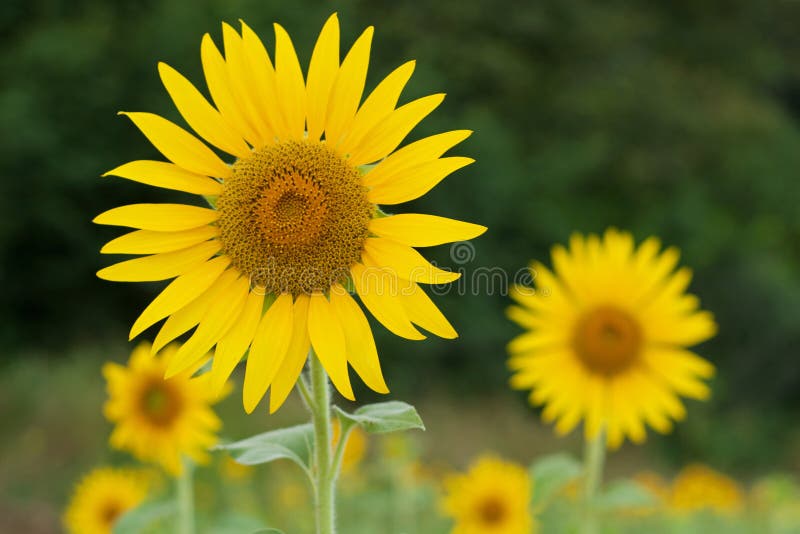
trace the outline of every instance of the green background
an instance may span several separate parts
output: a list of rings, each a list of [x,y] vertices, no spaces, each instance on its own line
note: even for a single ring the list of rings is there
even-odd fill
[[[157,76],[156,62],[165,61],[202,86],[198,44],[206,31],[220,41],[220,21],[246,20],[273,49],[272,21],[280,21],[291,34],[304,67],[319,29],[331,11],[340,12],[344,50],[369,23],[376,26],[368,88],[408,58],[419,62],[403,99],[446,91],[446,102],[412,134],[413,138],[449,129],[470,128],[476,133],[453,152],[478,161],[453,175],[426,197],[397,210],[434,213],[486,224],[491,230],[475,242],[475,259],[457,266],[444,246],[429,255],[442,265],[475,269],[499,267],[513,274],[535,257],[548,263],[549,246],[567,240],[571,231],[600,232],[610,225],[629,230],[640,240],[652,234],[683,250],[682,262],[696,271],[691,289],[717,317],[720,334],[697,350],[718,367],[712,403],[690,403],[688,420],[667,438],[656,438],[650,450],[667,463],[700,459],[747,477],[769,469],[800,466],[797,418],[800,401],[800,133],[800,1],[592,2],[588,0],[549,0],[530,2],[391,2],[165,1],[9,0],[0,7],[0,202],[0,279],[0,373],[19,382],[0,391],[4,437],[26,428],[26,410],[18,407],[47,395],[48,369],[71,359],[95,368],[104,359],[124,360],[129,349],[122,344],[132,321],[155,294],[159,285],[107,283],[93,274],[111,261],[97,252],[102,244],[120,231],[90,224],[96,214],[124,203],[184,200],[183,196],[99,175],[128,160],[159,157],[140,134],[117,110],[152,111],[181,122]],[[379,348],[394,397],[411,401],[435,394],[458,400],[448,406],[480,404],[484,397],[519,411],[524,395],[506,391],[505,343],[519,331],[502,315],[509,299],[496,289],[490,294],[445,295],[436,300],[462,335],[457,341],[431,340],[410,345],[377,328]],[[99,373],[89,372],[86,379],[102,390]],[[9,456],[19,443],[10,441],[0,451]]]

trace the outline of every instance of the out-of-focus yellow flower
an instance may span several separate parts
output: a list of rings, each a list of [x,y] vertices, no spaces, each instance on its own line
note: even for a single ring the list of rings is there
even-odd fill
[[[239,463],[229,456],[225,456],[220,463],[220,472],[223,478],[234,481],[241,481],[249,479],[253,473],[253,466],[245,465]]]
[[[171,474],[176,476],[182,472],[182,457],[187,456],[201,464],[208,460],[207,450],[216,443],[217,437],[215,433],[221,426],[221,422],[210,406],[218,398],[210,391],[207,374],[193,379],[192,374],[200,364],[168,379],[164,375],[170,360],[178,352],[178,345],[171,344],[164,348],[159,355],[153,356],[149,343],[142,343],[132,352],[127,367],[108,362],[103,368],[109,398],[104,407],[105,416],[116,425],[109,440],[112,447],[130,452],[142,461],[158,463]]]
[[[308,492],[306,487],[299,483],[294,481],[288,481],[283,483],[278,490],[278,499],[281,505],[282,509],[289,510],[293,510],[306,505],[308,501]]]
[[[668,504],[671,509],[680,512],[692,512],[707,509],[720,513],[735,513],[740,511],[744,504],[744,494],[738,483],[729,477],[706,466],[698,464],[692,464],[683,468],[674,480],[670,492]]]
[[[532,482],[526,469],[519,465],[501,460],[492,456],[484,456],[476,461],[466,474],[452,474],[444,480],[445,494],[441,503],[443,512],[455,521],[452,534],[529,534],[536,529],[529,507],[532,493]]]
[[[659,511],[668,501],[670,497],[670,487],[668,482],[660,475],[652,471],[643,471],[633,476],[633,481],[648,492],[653,497],[653,503],[649,505],[639,506],[624,509],[625,514],[636,516],[645,516],[653,514]]]
[[[508,310],[509,317],[528,330],[509,344],[509,366],[515,373],[511,380],[512,388],[531,390],[530,401],[533,405],[544,405],[543,420],[554,423],[557,434],[567,434],[583,420],[586,440],[593,440],[604,429],[609,447],[617,447],[627,438],[638,444],[646,439],[645,424],[662,433],[670,431],[674,422],[683,419],[686,413],[680,397],[705,400],[711,392],[705,381],[715,372],[713,366],[687,348],[713,337],[717,328],[712,315],[700,309],[698,298],[685,292],[691,278],[691,271],[685,267],[676,269],[680,254],[674,247],[662,250],[658,239],[651,237],[636,248],[631,233],[608,229],[603,236],[573,234],[568,249],[558,245],[552,249],[553,272],[537,262],[530,265],[536,288],[518,287],[511,294],[518,304]]]
[[[146,497],[151,484],[147,474],[138,470],[106,468],[98,468],[89,473],[77,484],[64,516],[64,527],[69,534],[111,534],[114,524],[124,513],[139,505]]]
[[[348,474],[354,472],[358,465],[364,458],[366,454],[368,445],[368,439],[366,433],[359,427],[355,426],[351,431],[343,453],[341,469],[342,474]],[[332,426],[332,443],[334,447],[338,444],[341,428],[338,419],[334,419]]]

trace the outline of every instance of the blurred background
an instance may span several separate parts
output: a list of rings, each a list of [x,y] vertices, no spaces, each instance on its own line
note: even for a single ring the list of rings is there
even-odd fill
[[[535,258],[549,262],[549,247],[576,232],[600,232],[611,225],[632,231],[638,240],[654,234],[683,250],[682,262],[696,272],[691,289],[717,317],[720,335],[696,350],[718,367],[710,403],[689,403],[688,418],[670,437],[651,434],[645,447],[625,447],[611,458],[612,475],[647,467],[667,472],[689,461],[702,461],[746,481],[763,473],[800,470],[800,99],[800,1],[632,1],[546,0],[507,2],[441,0],[426,6],[416,2],[201,0],[192,1],[6,0],[0,7],[0,195],[3,210],[0,231],[0,532],[53,532],[75,476],[106,458],[108,428],[99,409],[105,394],[99,365],[106,360],[125,361],[133,345],[125,344],[128,328],[160,285],[103,283],[93,273],[112,261],[98,254],[101,245],[120,231],[90,224],[95,214],[125,203],[184,199],[167,192],[99,175],[125,161],[160,157],[118,110],[151,111],[181,122],[158,78],[156,62],[166,61],[202,87],[199,45],[204,32],[220,41],[220,21],[246,20],[273,49],[272,22],[277,20],[290,32],[305,67],[322,22],[335,10],[340,14],[344,50],[368,24],[377,26],[367,89],[406,59],[419,60],[403,101],[434,92],[447,92],[445,103],[412,134],[414,138],[449,129],[468,128],[476,133],[454,152],[477,159],[422,199],[397,209],[450,216],[488,225],[489,232],[474,242],[474,254],[456,266],[447,246],[431,251],[437,263],[472,270],[498,267],[513,273]],[[375,326],[392,397],[417,404],[430,430],[419,438],[423,458],[456,467],[488,448],[525,463],[538,453],[560,449],[580,451],[580,436],[557,440],[520,395],[507,389],[505,343],[519,331],[503,316],[509,298],[496,291],[445,295],[437,301],[462,336],[457,341],[431,340],[409,345]],[[223,406],[227,434],[237,438],[287,421],[266,416],[266,407],[245,418],[238,387]],[[360,400],[375,400],[363,387]]]

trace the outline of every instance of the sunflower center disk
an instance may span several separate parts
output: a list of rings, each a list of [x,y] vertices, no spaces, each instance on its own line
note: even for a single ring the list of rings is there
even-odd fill
[[[494,498],[490,498],[481,503],[479,507],[479,513],[481,521],[484,525],[496,525],[501,523],[505,518],[506,512],[505,505],[498,499]]]
[[[231,259],[233,265],[251,279],[251,285],[262,287],[268,293],[289,292],[294,295],[328,290],[332,284],[346,280],[351,266],[359,260],[374,207],[366,200],[366,190],[361,183],[360,172],[322,144],[292,141],[265,147],[248,158],[237,161],[218,201],[220,237],[224,251]]]
[[[626,312],[612,306],[601,306],[588,312],[579,320],[575,331],[574,342],[574,347],[581,360],[591,370],[595,372],[610,375],[618,373],[629,367],[638,357],[641,349],[642,339],[641,329],[638,323]]]
[[[164,384],[163,380],[158,377],[154,379],[153,383],[145,387],[140,398],[140,404],[141,412],[150,423],[157,426],[168,426],[178,415],[182,407],[181,400],[175,392]]]

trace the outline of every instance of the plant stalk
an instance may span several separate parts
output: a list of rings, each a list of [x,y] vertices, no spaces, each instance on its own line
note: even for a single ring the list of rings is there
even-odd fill
[[[605,433],[602,429],[594,439],[585,443],[584,465],[583,510],[582,534],[598,534],[601,529],[596,504],[596,499],[602,480],[606,449]]]
[[[312,349],[309,356],[310,375],[312,391],[313,406],[308,406],[312,413],[315,441],[315,468],[314,472],[315,484],[315,499],[317,534],[335,534],[335,487],[337,475],[332,456],[331,431],[331,410],[330,387],[327,375],[320,361]]]
[[[178,534],[195,534],[194,514],[193,475],[194,465],[186,459],[183,463],[183,469],[182,473],[177,479],[177,506]]]

